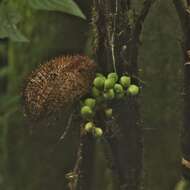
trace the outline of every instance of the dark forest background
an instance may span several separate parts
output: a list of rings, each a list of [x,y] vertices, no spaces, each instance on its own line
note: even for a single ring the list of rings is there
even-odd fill
[[[0,156],[0,189],[5,190],[40,190],[44,189],[48,190],[52,189],[61,190],[66,189],[66,181],[64,177],[67,172],[72,169],[75,159],[76,148],[78,143],[77,138],[78,132],[73,128],[78,126],[76,122],[72,129],[64,142],[57,144],[59,138],[62,134],[66,118],[60,121],[52,126],[48,124],[44,124],[39,128],[35,126],[35,123],[30,123],[24,118],[22,110],[22,101],[20,97],[25,78],[36,66],[47,61],[51,58],[59,55],[71,53],[90,53],[90,45],[89,40],[90,36],[89,27],[89,22],[76,17],[57,12],[38,11],[28,8],[22,0],[18,0],[16,4],[23,17],[19,27],[30,41],[26,43],[13,42],[5,39],[0,41]],[[141,38],[141,43],[139,61],[139,71],[141,79],[146,83],[140,97],[140,107],[144,130],[144,181],[146,190],[169,190],[173,189],[180,176],[180,129],[182,125],[183,103],[182,95],[183,89],[183,77],[181,43],[182,35],[178,18],[175,8],[171,0],[157,0],[152,7],[145,21]],[[113,190],[112,178],[108,169],[106,169],[104,156],[102,148],[97,141],[93,183],[93,190]],[[76,1],[89,20],[91,7],[92,2],[87,0],[79,1]],[[133,2],[138,4],[137,0]]]

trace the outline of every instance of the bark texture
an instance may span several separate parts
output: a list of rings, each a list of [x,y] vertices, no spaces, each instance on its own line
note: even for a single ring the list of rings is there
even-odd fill
[[[138,52],[140,44],[140,39],[139,39],[141,32],[143,23],[148,13],[150,8],[154,1],[150,0],[145,1],[139,15],[137,15],[132,7],[131,1],[118,0],[114,1],[110,0],[94,0],[93,15],[93,30],[95,33],[94,46],[97,62],[104,73],[107,73],[111,71],[115,71],[121,74],[127,72],[132,78],[134,83],[139,84],[138,75],[138,65],[137,61],[138,57]],[[115,106],[118,114],[117,122],[119,129],[119,134],[111,134],[107,137],[112,153],[113,161],[112,168],[118,179],[119,189],[124,190],[136,190],[141,188],[143,151],[143,138],[141,120],[140,122],[139,104],[137,98],[130,98],[127,102],[119,104],[119,106]]]

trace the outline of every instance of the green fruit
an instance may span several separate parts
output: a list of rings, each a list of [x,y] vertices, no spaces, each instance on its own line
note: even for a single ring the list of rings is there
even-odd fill
[[[112,118],[113,113],[113,109],[112,108],[108,108],[105,110],[105,114],[107,118]]]
[[[125,88],[129,86],[130,86],[131,82],[131,78],[127,76],[122,76],[120,79],[120,84]]]
[[[104,97],[106,100],[110,100],[114,99],[115,95],[114,90],[112,89],[110,89],[104,93]]]
[[[99,73],[96,73],[96,77],[103,77],[105,79],[106,78],[103,74]]]
[[[101,96],[101,92],[95,87],[92,88],[92,93],[93,97],[95,97],[96,98]]]
[[[103,89],[105,80],[103,77],[96,77],[93,82],[94,86],[99,89]]]
[[[185,179],[181,179],[177,184],[175,188],[175,190],[190,190],[190,181],[189,181]]]
[[[116,83],[118,80],[118,74],[113,72],[114,73],[109,73],[107,77],[109,80],[109,78],[113,78]]]
[[[127,88],[127,93],[130,95],[134,96],[138,94],[139,92],[139,87],[135,85],[130,85],[128,89]]]
[[[85,99],[84,103],[87,107],[88,106],[93,109],[94,108],[96,104],[96,100],[92,98],[89,98]]]
[[[92,117],[93,116],[93,112],[91,108],[88,106],[83,106],[81,109],[81,114],[83,118],[88,119]]]
[[[115,80],[112,78],[108,78],[110,79],[106,79],[104,85],[104,89],[107,89],[105,90],[113,88],[115,84]]]
[[[120,84],[115,84],[114,87],[115,92],[119,94],[124,92],[123,86]]]
[[[95,126],[93,122],[89,122],[85,124],[84,128],[86,132],[91,132],[92,130]]]
[[[95,128],[94,131],[94,136],[97,137],[101,137],[103,134],[103,132],[101,128]]]

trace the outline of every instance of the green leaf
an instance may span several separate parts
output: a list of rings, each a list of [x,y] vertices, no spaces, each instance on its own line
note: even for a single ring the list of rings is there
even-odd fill
[[[41,10],[56,11],[60,11],[69,14],[79,17],[83,19],[86,19],[85,15],[83,13],[76,3],[72,0],[28,0],[29,3],[32,8]]]
[[[7,38],[7,37],[14,41],[19,42],[26,42],[28,41],[26,37],[18,30],[17,25],[21,19],[20,14],[11,6],[7,4],[0,4],[0,38]]]
[[[14,25],[9,29],[11,30],[7,30],[8,32],[8,37],[12,40],[16,42],[28,42],[29,41],[18,29],[16,25]]]

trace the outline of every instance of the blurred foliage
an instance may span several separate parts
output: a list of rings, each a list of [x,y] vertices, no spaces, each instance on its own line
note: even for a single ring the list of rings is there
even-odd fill
[[[11,0],[5,0],[1,2],[0,3],[0,26],[1,24],[0,33],[0,39],[3,38],[8,38],[16,42],[28,42],[28,39],[18,30],[17,25],[21,20],[22,16],[19,11],[15,8],[16,2]],[[29,5],[33,8],[38,10],[57,11],[63,12],[68,14],[82,18],[82,19],[86,19],[85,15],[82,12],[76,3],[72,0],[62,0],[64,1],[56,0],[27,0],[29,1],[25,1],[24,0],[27,10]]]
[[[62,1],[58,0],[30,0],[28,1],[32,8],[33,8],[41,10],[55,11],[59,11],[70,14],[76,16],[77,16],[84,19],[86,18],[85,16],[77,5],[73,0],[66,0]]]
[[[17,27],[17,24],[20,22],[21,18],[20,14],[19,14],[13,6],[13,5],[10,4],[0,3],[0,26],[1,24],[0,33],[0,38],[5,38],[7,37],[14,41],[22,42],[26,42],[28,41],[25,36],[21,34]]]
[[[146,190],[161,190],[159,189],[168,190],[173,189],[176,182],[180,174],[180,130],[183,120],[183,71],[181,45],[181,30],[177,14],[171,1],[157,1],[151,10],[144,26],[144,30],[142,36],[142,46],[139,61],[141,72],[141,77],[147,82],[143,91],[141,102],[142,105],[141,114],[143,118],[143,125],[145,128],[144,136],[145,144],[145,178]]]
[[[92,1],[86,0],[82,1],[78,0],[75,1],[87,17],[87,21],[59,12],[37,11],[29,7],[27,1],[18,0],[14,1],[14,7],[22,16],[21,20],[13,18],[11,24],[17,27],[29,38],[29,43],[15,43],[6,39],[0,41],[0,155],[0,189],[5,190],[38,190],[47,189],[66,190],[66,182],[64,178],[65,174],[72,169],[75,158],[75,152],[78,142],[77,138],[78,132],[77,128],[78,124],[75,120],[72,129],[66,139],[63,143],[57,144],[59,138],[63,132],[66,121],[67,113],[65,118],[58,117],[56,122],[51,123],[33,123],[23,118],[21,92],[27,75],[37,66],[51,58],[62,54],[77,53],[82,53],[89,50],[90,42],[86,43],[89,36],[89,19]],[[182,124],[182,85],[183,73],[181,64],[182,60],[179,39],[181,39],[181,33],[179,23],[175,9],[170,0],[162,1],[158,0],[152,9],[145,23],[142,38],[142,44],[139,58],[140,72],[141,78],[146,82],[141,99],[141,113],[143,120],[145,144],[145,153],[144,157],[145,169],[145,190],[168,190],[172,189],[180,174],[179,161],[180,155],[179,130]],[[106,161],[103,152],[103,148],[98,144],[96,148],[96,159],[94,171],[94,177],[93,190],[114,190],[114,185],[111,177],[110,170],[106,169]],[[143,1],[133,0],[133,6],[139,8]],[[0,10],[0,15],[3,14]]]

